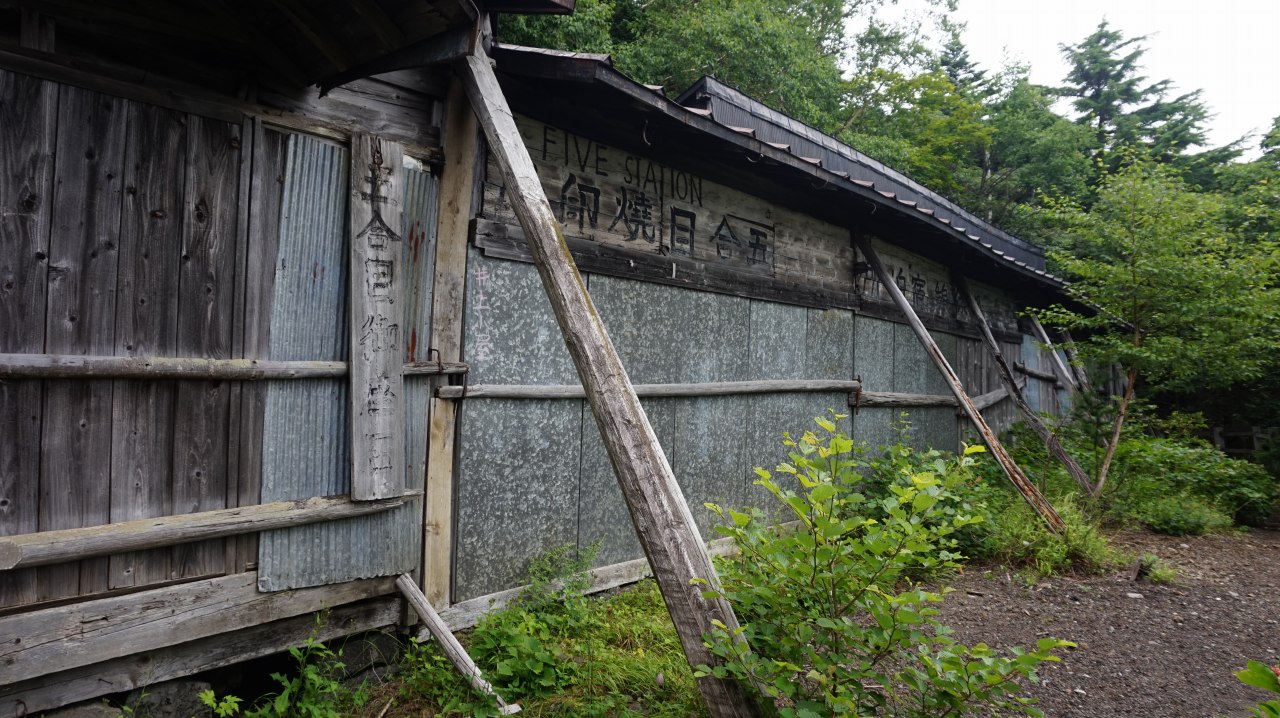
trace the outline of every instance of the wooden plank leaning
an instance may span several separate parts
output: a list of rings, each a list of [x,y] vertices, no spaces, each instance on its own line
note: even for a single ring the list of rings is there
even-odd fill
[[[1085,491],[1092,495],[1092,481],[1082,468],[1066,450],[1056,436],[1030,406],[1023,395],[1014,375],[990,329],[982,309],[964,276],[957,273],[953,275],[953,284],[960,290],[983,333],[985,342],[995,361],[1002,381],[1011,398],[1031,428],[1040,438],[1050,453],[1062,463],[1073,480]]]
[[[468,98],[502,170],[507,194],[529,242],[529,247],[567,347],[580,378],[641,543],[648,558],[690,665],[716,665],[721,662],[703,643],[703,636],[715,630],[717,622],[734,632],[739,624],[727,599],[706,597],[719,591],[719,581],[708,552],[659,442],[582,280],[486,54],[479,49],[458,64]],[[697,683],[712,718],[738,718],[753,715],[746,694],[738,682],[706,676]],[[696,585],[695,578],[710,585]]]
[[[501,716],[519,713],[521,709],[518,704],[508,704],[499,696],[461,645],[446,624],[430,605],[425,596],[410,576],[406,574],[397,578],[396,585],[418,615],[422,619],[442,650],[459,671],[467,678],[475,690],[494,699],[497,703]]]
[[[1039,341],[1049,353],[1052,359],[1055,371],[1059,374],[1062,382],[1072,391],[1078,391],[1079,387],[1075,374],[1071,372],[1041,323],[1034,315],[1030,315],[1029,319]]]
[[[853,238],[855,244],[871,265],[882,285],[905,316],[917,337],[947,382],[955,396],[1007,476],[1024,498],[1042,517],[1052,530],[1060,534],[1065,531],[1065,525],[1054,509],[1030,481],[1009,454],[966,392],[957,375],[885,267],[867,237],[854,233]]]

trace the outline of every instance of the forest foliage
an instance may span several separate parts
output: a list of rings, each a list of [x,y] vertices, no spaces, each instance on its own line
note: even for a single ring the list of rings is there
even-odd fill
[[[1198,90],[1177,89],[1177,78],[1146,77],[1143,57],[1153,38],[1127,35],[1102,20],[1090,35],[1060,48],[1069,69],[1058,86],[1036,85],[1025,66],[981,67],[971,59],[954,16],[956,0],[930,0],[927,13],[904,20],[888,20],[887,0],[580,0],[572,17],[501,17],[497,33],[501,42],[610,54],[619,70],[640,82],[663,85],[673,97],[702,75],[711,75],[907,174],[982,217],[1048,250],[1051,270],[1067,278],[1101,314],[1084,315],[1059,308],[1043,317],[1085,339],[1080,350],[1087,358],[1124,367],[1146,397],[1172,409],[1202,411],[1213,424],[1273,424],[1280,343],[1280,290],[1277,285],[1280,236],[1280,116],[1264,137],[1245,137],[1223,147],[1207,147],[1206,131],[1213,114]]]

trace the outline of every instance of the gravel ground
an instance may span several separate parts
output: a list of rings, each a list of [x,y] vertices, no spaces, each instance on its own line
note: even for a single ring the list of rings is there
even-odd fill
[[[1132,568],[1106,576],[1048,578],[1033,585],[1002,568],[974,566],[951,583],[955,590],[942,605],[941,622],[954,628],[958,641],[1004,647],[1033,644],[1037,638],[1049,636],[1075,641],[1079,647],[1067,650],[1060,663],[1048,664],[1040,671],[1042,683],[1027,687],[1048,718],[1110,718],[1114,716],[1145,716],[1167,718],[1249,717],[1248,706],[1267,699],[1270,694],[1238,683],[1233,674],[1250,658],[1275,665],[1280,659],[1280,531],[1255,532],[1197,537],[1171,537],[1130,531],[1113,536],[1113,541],[1132,555],[1151,553],[1178,570],[1173,583],[1154,584],[1144,579],[1134,580]]]

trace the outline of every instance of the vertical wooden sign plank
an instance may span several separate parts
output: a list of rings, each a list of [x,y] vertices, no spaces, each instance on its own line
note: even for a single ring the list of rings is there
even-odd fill
[[[400,199],[403,195],[402,150],[398,144],[359,133],[351,138],[351,192],[349,198],[350,277],[349,294],[351,431],[352,449],[352,497],[357,500],[370,500],[402,495],[404,488],[404,460],[401,322],[403,234]]]
[[[40,353],[44,351],[48,244],[52,207],[54,151],[59,86],[36,78],[0,71],[0,146],[0,353]],[[30,533],[38,530],[42,381],[36,380],[0,382],[0,456],[0,535]],[[0,572],[0,607],[35,602],[35,569]]]
[[[240,126],[189,115],[182,243],[179,267],[177,352],[183,356],[231,359],[236,261],[237,206],[240,169]],[[221,381],[185,381],[178,382],[173,447],[173,488],[174,514],[225,508],[228,477],[227,441],[230,431],[230,382]],[[177,547],[173,566],[178,578],[222,573],[225,567],[224,541],[220,539]]]
[[[181,248],[183,181],[186,156],[186,117],[180,113],[133,103],[129,108],[120,240],[120,278],[118,287],[114,354],[121,356],[175,356],[177,329],[177,286]],[[172,514],[172,453],[175,383],[166,381],[116,380],[113,392],[113,434],[111,458],[111,521],[118,522]],[[169,549],[158,549],[110,557],[110,588],[125,588],[169,579]]]
[[[60,97],[53,224],[49,248],[45,352],[68,354],[111,354],[114,348],[119,231],[126,141],[126,100],[66,86],[62,87]],[[47,382],[45,387],[40,498],[40,530],[74,528],[109,523],[112,380]],[[50,599],[93,593],[107,589],[108,560],[103,558],[38,569],[39,598]]]

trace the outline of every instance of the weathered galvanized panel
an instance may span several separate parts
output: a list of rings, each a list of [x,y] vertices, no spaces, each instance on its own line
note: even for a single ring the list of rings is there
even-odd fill
[[[711,502],[735,508],[740,504],[755,476],[745,464],[746,428],[744,418],[749,410],[751,399],[745,396],[668,399],[675,413],[673,446],[668,455],[704,541],[719,537],[712,529],[716,518],[703,504]],[[689,383],[738,380],[747,376],[749,366],[750,301],[738,297],[672,289],[669,293],[683,318],[665,340],[655,340],[670,346],[672,337],[688,337],[689,341],[678,349],[682,362],[677,381]]]
[[[574,543],[577,537],[578,482],[583,428],[581,401],[462,401],[457,478],[453,601],[463,600],[517,585],[524,579],[530,559],[556,547]],[[474,248],[469,253],[463,358],[473,368],[469,380],[476,383],[573,383],[577,377],[534,266],[483,258]]]
[[[845,310],[825,310],[809,309],[807,313],[806,338],[806,365],[798,378],[815,379],[837,379],[848,380],[854,378],[853,337],[854,318],[852,312]],[[829,418],[832,410],[839,414],[851,416],[848,406],[849,395],[845,393],[804,394],[800,397],[807,418],[822,416]],[[852,423],[849,417],[836,422],[839,429],[852,436]]]
[[[129,107],[125,185],[134,189],[125,193],[120,236],[120,272],[114,354],[122,356],[177,356],[178,313],[177,290],[181,257],[183,218],[183,184],[174,180],[186,175],[187,146],[185,114],[134,104]],[[111,521],[116,522],[173,514],[172,464],[176,387],[173,381],[116,380],[113,395],[113,428]],[[170,574],[171,549],[160,549],[114,556],[110,560],[110,588],[125,588],[178,577]]]
[[[31,77],[0,71],[0,149],[0,351],[8,353],[39,353],[44,351],[48,244],[53,205],[53,184],[58,95],[58,86]],[[0,535],[30,533],[38,530],[42,385],[40,381],[0,381],[0,434],[7,438],[0,442]],[[36,601],[36,575],[34,569],[0,572],[0,608]]]
[[[1035,339],[1029,335],[1023,334],[1018,354],[1014,355],[1029,368],[1039,371],[1040,365],[1040,352]],[[1038,378],[1026,376],[1026,385],[1024,391],[1025,399],[1034,412],[1046,411],[1046,402],[1043,393],[1043,382]]]
[[[895,323],[864,316],[856,316],[854,322],[854,377],[861,377],[863,390],[868,391],[894,391]],[[854,436],[857,441],[864,442],[873,450],[896,442],[894,423],[897,419],[897,410],[890,408],[863,408],[853,418]]]
[[[288,144],[270,339],[272,359],[345,360],[347,355],[346,271],[346,196],[348,189],[348,162],[346,149],[311,137],[291,135]],[[274,383],[266,394],[262,501],[348,493],[350,489],[348,426],[348,388],[346,380],[311,380]],[[382,514],[264,533],[259,544],[259,590],[272,591],[399,573],[413,568],[416,542],[404,532],[422,511],[416,502]]]
[[[895,356],[893,379],[894,391],[902,393],[950,395],[951,390],[909,326],[897,323],[894,328]],[[910,424],[911,445],[921,449],[934,448],[946,451],[952,450],[957,446],[955,412],[951,407],[927,408],[913,408],[907,413]],[[945,356],[954,356],[955,336],[939,332],[931,332]]]
[[[593,275],[586,278],[592,299],[633,383],[666,383],[678,380],[682,352],[672,350],[671,337],[681,335],[680,327],[685,310],[680,297],[666,286]],[[581,461],[578,506],[578,542],[582,549],[599,542],[596,565],[606,565],[642,557],[643,553],[590,407],[585,402],[581,403]],[[672,458],[675,411],[672,401],[650,401],[642,404],[669,462]],[[682,473],[673,467],[678,478]]]
[[[803,308],[752,300],[750,304],[750,337],[748,374],[745,379],[795,378],[806,364],[807,309]],[[807,407],[801,397],[794,394],[752,395],[749,400],[744,457],[748,468],[761,467],[772,469],[785,457],[781,444],[783,432],[801,433],[812,426],[812,417],[805,416]],[[772,499],[761,487],[745,485],[741,505],[773,507]]]
[[[53,222],[48,258],[49,277],[45,348],[48,353],[110,354],[114,348],[118,245],[123,180],[127,102],[120,99],[65,86],[60,94]],[[112,381],[106,380],[48,383],[45,388],[43,424],[39,530],[70,528],[109,523],[110,494],[111,411]],[[108,562],[106,558],[38,569],[38,595],[42,600],[106,590]]]

